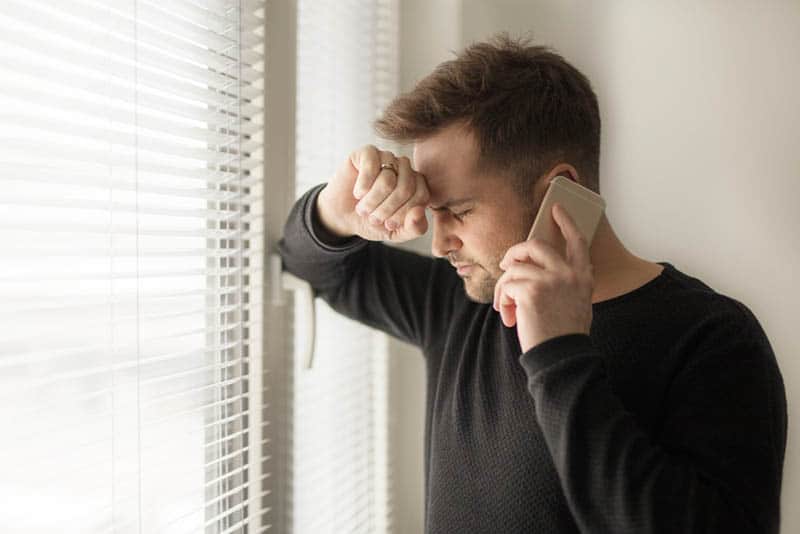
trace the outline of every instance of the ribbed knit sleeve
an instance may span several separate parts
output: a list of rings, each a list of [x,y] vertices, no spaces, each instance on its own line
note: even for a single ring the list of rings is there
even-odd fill
[[[661,422],[655,432],[647,433],[611,388],[602,357],[588,335],[572,334],[547,340],[519,357],[528,378],[528,389],[535,402],[535,411],[570,509],[581,531],[586,534],[619,533],[778,533],[781,478],[787,425],[784,387],[772,349],[754,318],[727,312],[704,321],[684,340],[676,340],[676,350],[682,351],[685,364],[675,377],[663,403]]]

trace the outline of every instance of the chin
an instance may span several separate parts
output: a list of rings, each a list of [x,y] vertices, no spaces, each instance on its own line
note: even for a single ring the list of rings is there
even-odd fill
[[[494,298],[494,289],[496,281],[492,279],[474,279],[464,278],[465,291],[469,299],[474,302],[484,304],[489,304],[493,302]]]

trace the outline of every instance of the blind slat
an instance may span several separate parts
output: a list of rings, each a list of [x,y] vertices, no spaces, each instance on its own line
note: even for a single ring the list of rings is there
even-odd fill
[[[48,154],[52,159],[74,164],[91,162],[98,165],[137,169],[147,172],[181,176],[196,176],[210,173],[209,171],[201,170],[197,167],[183,166],[167,163],[164,159],[150,158],[145,160],[146,152],[140,156],[134,155],[117,154],[107,149],[98,149],[80,148],[61,142],[52,141],[47,143]],[[213,173],[235,174],[240,170],[247,171],[264,163],[251,158],[243,159],[233,154],[229,159],[218,162],[209,162],[209,165],[217,166]],[[3,150],[14,151],[16,158],[36,158],[39,153],[35,144],[27,140],[17,138],[10,136],[0,135]]]
[[[32,442],[42,442],[47,443],[47,436],[54,436],[55,432],[73,429],[85,423],[87,416],[91,416],[95,424],[99,420],[114,416],[114,410],[102,405],[100,410],[96,405],[105,397],[110,398],[113,393],[113,389],[103,389],[82,396],[79,400],[86,402],[92,402],[92,406],[83,406],[76,404],[50,403],[24,413],[28,417],[36,417],[40,420],[48,419],[50,413],[59,414],[58,418],[50,416],[51,424],[46,428],[39,426],[33,426],[27,434],[22,430],[18,430],[19,438]],[[224,409],[234,411],[238,414],[243,413],[242,402],[245,394],[238,394],[230,398],[220,399],[214,399],[170,412],[159,413],[159,417],[146,419],[142,423],[142,428],[168,424],[173,425],[178,420],[186,420],[188,415],[195,419],[201,418],[210,410]],[[73,416],[73,420],[68,417],[75,412],[66,413],[66,409],[70,407],[81,412],[84,416]],[[212,419],[206,426],[213,426],[221,424],[221,420]],[[0,450],[6,449],[11,450],[14,445],[10,444],[0,444]]]
[[[212,229],[181,229],[150,225],[139,227],[114,223],[108,224],[81,224],[73,223],[68,226],[61,225],[55,222],[47,223],[38,223],[34,222],[22,224],[14,220],[3,220],[0,216],[0,236],[12,232],[30,234],[42,233],[51,234],[76,234],[131,235],[177,237],[204,237],[228,240],[240,238],[245,241],[263,236],[263,231],[216,230]]]
[[[147,179],[140,175],[126,178],[121,172],[111,176],[87,169],[81,171],[33,166],[29,163],[0,163],[0,182],[6,182],[8,187],[16,187],[37,182],[52,185],[70,185],[78,192],[87,189],[138,191],[140,193],[150,193],[179,198],[200,198],[208,200],[232,202],[251,200],[242,198],[243,194],[237,191],[222,189],[236,187],[252,188],[260,185],[261,178],[257,176],[245,176],[234,174],[226,178],[209,179],[200,184],[197,178],[174,177],[170,180],[162,175]],[[170,187],[170,185],[186,184],[191,187]],[[252,203],[260,199],[252,196]]]
[[[229,258],[238,257],[235,252],[229,252],[224,249],[190,249],[146,250],[134,248],[86,247],[73,247],[60,249],[55,246],[11,245],[6,248],[9,253],[13,252],[17,260],[22,258],[27,259],[74,257],[95,258],[111,257],[118,258],[122,257],[165,258],[185,257],[194,258]],[[263,248],[253,248],[251,253],[265,252]],[[31,310],[42,311],[47,308],[31,308]],[[0,310],[0,316],[4,312]]]
[[[72,211],[107,211],[117,213],[131,212],[141,214],[185,218],[196,218],[201,220],[218,222],[223,221],[236,221],[240,219],[240,214],[236,211],[223,211],[215,209],[205,209],[181,208],[177,207],[165,208],[154,205],[130,204],[119,202],[74,198],[68,199],[47,198],[21,195],[7,198],[0,197],[0,205],[14,205],[30,207],[33,215],[36,215],[32,208],[62,208]]]
[[[179,330],[167,335],[155,336],[147,336],[144,341],[150,342],[172,340],[183,337],[201,334],[226,332],[231,330],[231,327],[215,327],[213,328],[196,328],[188,330]],[[15,338],[7,335],[0,339],[0,350],[19,350],[19,347],[23,345],[27,338],[23,337],[19,337]],[[70,348],[80,347],[85,345],[78,344],[70,344],[71,339],[67,339],[63,345]],[[242,321],[241,326],[252,330],[255,325],[246,321]],[[43,340],[37,342],[36,346],[41,348],[49,346],[47,342]],[[250,342],[243,339],[240,343],[249,345]],[[252,342],[255,349],[257,345],[258,340]],[[81,336],[76,339],[81,342]]]
[[[135,125],[143,128],[145,124],[139,122],[139,118],[158,115],[150,121],[155,126],[162,126],[157,130],[168,135],[179,135],[190,128],[202,125],[212,131],[236,129],[245,134],[256,133],[260,127],[256,124],[251,124],[250,117],[255,118],[260,110],[256,105],[242,105],[241,110],[252,115],[239,114],[231,115],[228,111],[237,111],[241,108],[215,103],[201,107],[156,94],[138,92],[119,88],[119,83],[106,81],[101,78],[65,75],[65,82],[75,80],[74,87],[66,83],[58,89],[77,89],[70,94],[58,94],[53,87],[38,87],[33,83],[6,78],[0,96],[38,106],[45,110],[54,110],[63,114],[67,112],[74,117],[77,112],[89,117],[105,113],[105,120],[112,119],[120,125]],[[34,63],[29,63],[15,72],[15,76],[40,68]],[[224,145],[239,139],[227,137],[219,144]],[[106,97],[108,101],[98,104],[97,97]],[[168,118],[172,124],[165,127]]]
[[[194,147],[169,141],[147,132],[135,133],[120,132],[119,130],[90,125],[76,121],[72,122],[38,116],[34,117],[5,113],[1,113],[0,118],[5,127],[16,127],[22,129],[34,129],[33,133],[25,131],[27,137],[40,139],[46,135],[60,134],[61,136],[68,137],[75,143],[97,142],[131,150],[139,149],[167,156],[203,161],[218,165],[227,164],[233,155],[254,150],[258,147],[257,143],[242,143],[231,141],[222,146],[208,145],[200,148],[196,142]]]
[[[205,358],[217,352],[222,353],[241,344],[248,345],[249,340],[239,340],[226,343],[206,343],[202,349],[197,349],[163,352],[158,349],[153,348],[151,354],[140,355],[135,350],[137,346],[114,345],[115,359],[122,359],[126,353],[131,355],[126,359],[115,363],[106,361],[110,358],[107,353],[109,344],[85,345],[74,347],[43,350],[36,350],[36,346],[30,347],[26,350],[15,353],[13,357],[4,358],[0,367],[4,373],[9,374],[13,372],[12,366],[34,366],[40,364],[51,365],[68,365],[68,362],[77,360],[83,362],[104,359],[109,372],[116,372],[137,365],[146,366],[176,360],[195,358]],[[213,330],[208,333],[218,333]],[[63,364],[57,362],[63,360]]]
[[[12,283],[36,280],[41,282],[64,281],[120,280],[129,279],[164,278],[177,278],[197,276],[231,276],[239,273],[260,274],[261,268],[251,269],[234,268],[201,268],[176,270],[172,269],[162,269],[158,270],[150,269],[145,270],[115,271],[107,274],[99,273],[91,273],[87,274],[81,273],[46,273],[45,275],[27,274],[5,275],[0,277],[0,283],[14,282]]]

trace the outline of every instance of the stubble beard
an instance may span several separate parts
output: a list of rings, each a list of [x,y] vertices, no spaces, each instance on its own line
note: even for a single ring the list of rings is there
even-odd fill
[[[493,303],[495,287],[500,277],[503,273],[499,265],[507,250],[503,250],[501,255],[491,259],[495,267],[496,274],[491,273],[483,264],[475,264],[480,269],[477,275],[466,277],[463,280],[468,298],[474,302],[485,304]],[[522,216],[522,226],[526,233],[517,235],[515,240],[512,244],[516,244],[525,240],[538,210],[538,205],[535,210],[526,211]]]
[[[480,271],[478,276],[465,277],[463,281],[468,298],[474,302],[485,304],[492,303],[494,299],[494,291],[498,278],[494,277],[482,266],[478,266]]]

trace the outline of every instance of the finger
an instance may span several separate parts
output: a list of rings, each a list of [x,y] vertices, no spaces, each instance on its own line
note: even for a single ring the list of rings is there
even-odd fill
[[[504,273],[498,280],[495,284],[494,290],[493,305],[494,309],[499,312],[501,311],[501,301],[505,304],[509,303],[503,292],[503,284],[506,282],[511,280],[510,276],[508,276]]]
[[[494,308],[499,311],[500,304],[509,304],[508,295],[501,295],[502,288],[503,284],[510,282],[521,281],[536,282],[545,281],[553,277],[549,273],[539,266],[529,263],[515,263],[510,265],[499,279],[495,286]]]
[[[372,217],[372,215],[379,205],[385,201],[394,190],[398,183],[398,175],[390,169],[381,169],[369,190],[359,202],[356,206],[356,210],[361,216],[370,217],[370,221],[376,224],[382,224],[383,220],[379,221],[377,217]]]
[[[516,262],[533,263],[548,270],[557,270],[563,267],[565,263],[564,258],[548,243],[541,239],[534,238],[517,244],[509,248],[499,265],[501,269],[505,270]]]
[[[389,195],[382,203],[378,205],[372,213],[372,217],[381,223],[388,220],[391,217],[415,195],[416,191],[417,182],[410,165],[408,158],[404,157],[397,158],[398,176],[396,185]],[[399,221],[393,221],[395,228],[388,228],[391,230],[400,226],[402,222],[402,216]]]
[[[351,154],[351,162],[358,172],[353,191],[354,198],[360,199],[369,191],[377,176],[381,161],[381,155],[379,150],[374,145],[367,145]]]
[[[496,296],[496,305],[495,309],[500,313],[503,322],[505,326],[510,327],[516,325],[516,303],[506,292],[506,284],[514,282],[509,281],[497,285],[500,286]]]
[[[402,227],[406,222],[407,215],[410,210],[418,206],[422,206],[422,218],[425,219],[424,211],[430,200],[430,196],[426,181],[423,176],[412,169],[416,183],[414,195],[402,206],[393,213],[386,221],[387,229],[391,226],[398,227]],[[425,230],[422,232],[427,231],[427,220],[425,220]]]
[[[590,252],[588,242],[579,229],[574,220],[565,208],[560,203],[555,203],[553,207],[553,217],[560,229],[566,240],[567,246],[567,260],[569,264],[580,266],[588,266],[590,263]]]
[[[544,268],[536,264],[521,262],[514,262],[509,265],[502,276],[505,280],[525,280],[529,279],[534,280],[539,280],[547,278],[552,276]]]
[[[426,233],[428,229],[428,223],[425,214],[425,209],[421,206],[417,206],[407,211],[402,225],[398,231],[398,237],[404,240],[412,239],[420,236]]]
[[[493,292],[494,293],[493,298],[493,308],[499,312],[500,310],[498,302],[499,302],[500,294],[502,290],[502,284],[505,279],[505,274],[502,274],[495,284]]]
[[[516,323],[516,304],[504,291],[505,284],[511,280],[506,279],[506,275],[502,275],[495,286],[494,302],[493,305],[494,309],[500,313],[503,322],[505,326],[510,327]]]
[[[498,306],[505,325],[510,327],[517,323],[517,312],[521,304],[523,306],[532,304],[532,298],[533,291],[530,280],[506,280],[503,284],[498,299]]]
[[[503,322],[506,327],[513,327],[516,323],[516,306],[513,304],[506,306],[502,306],[500,309],[501,318]]]

